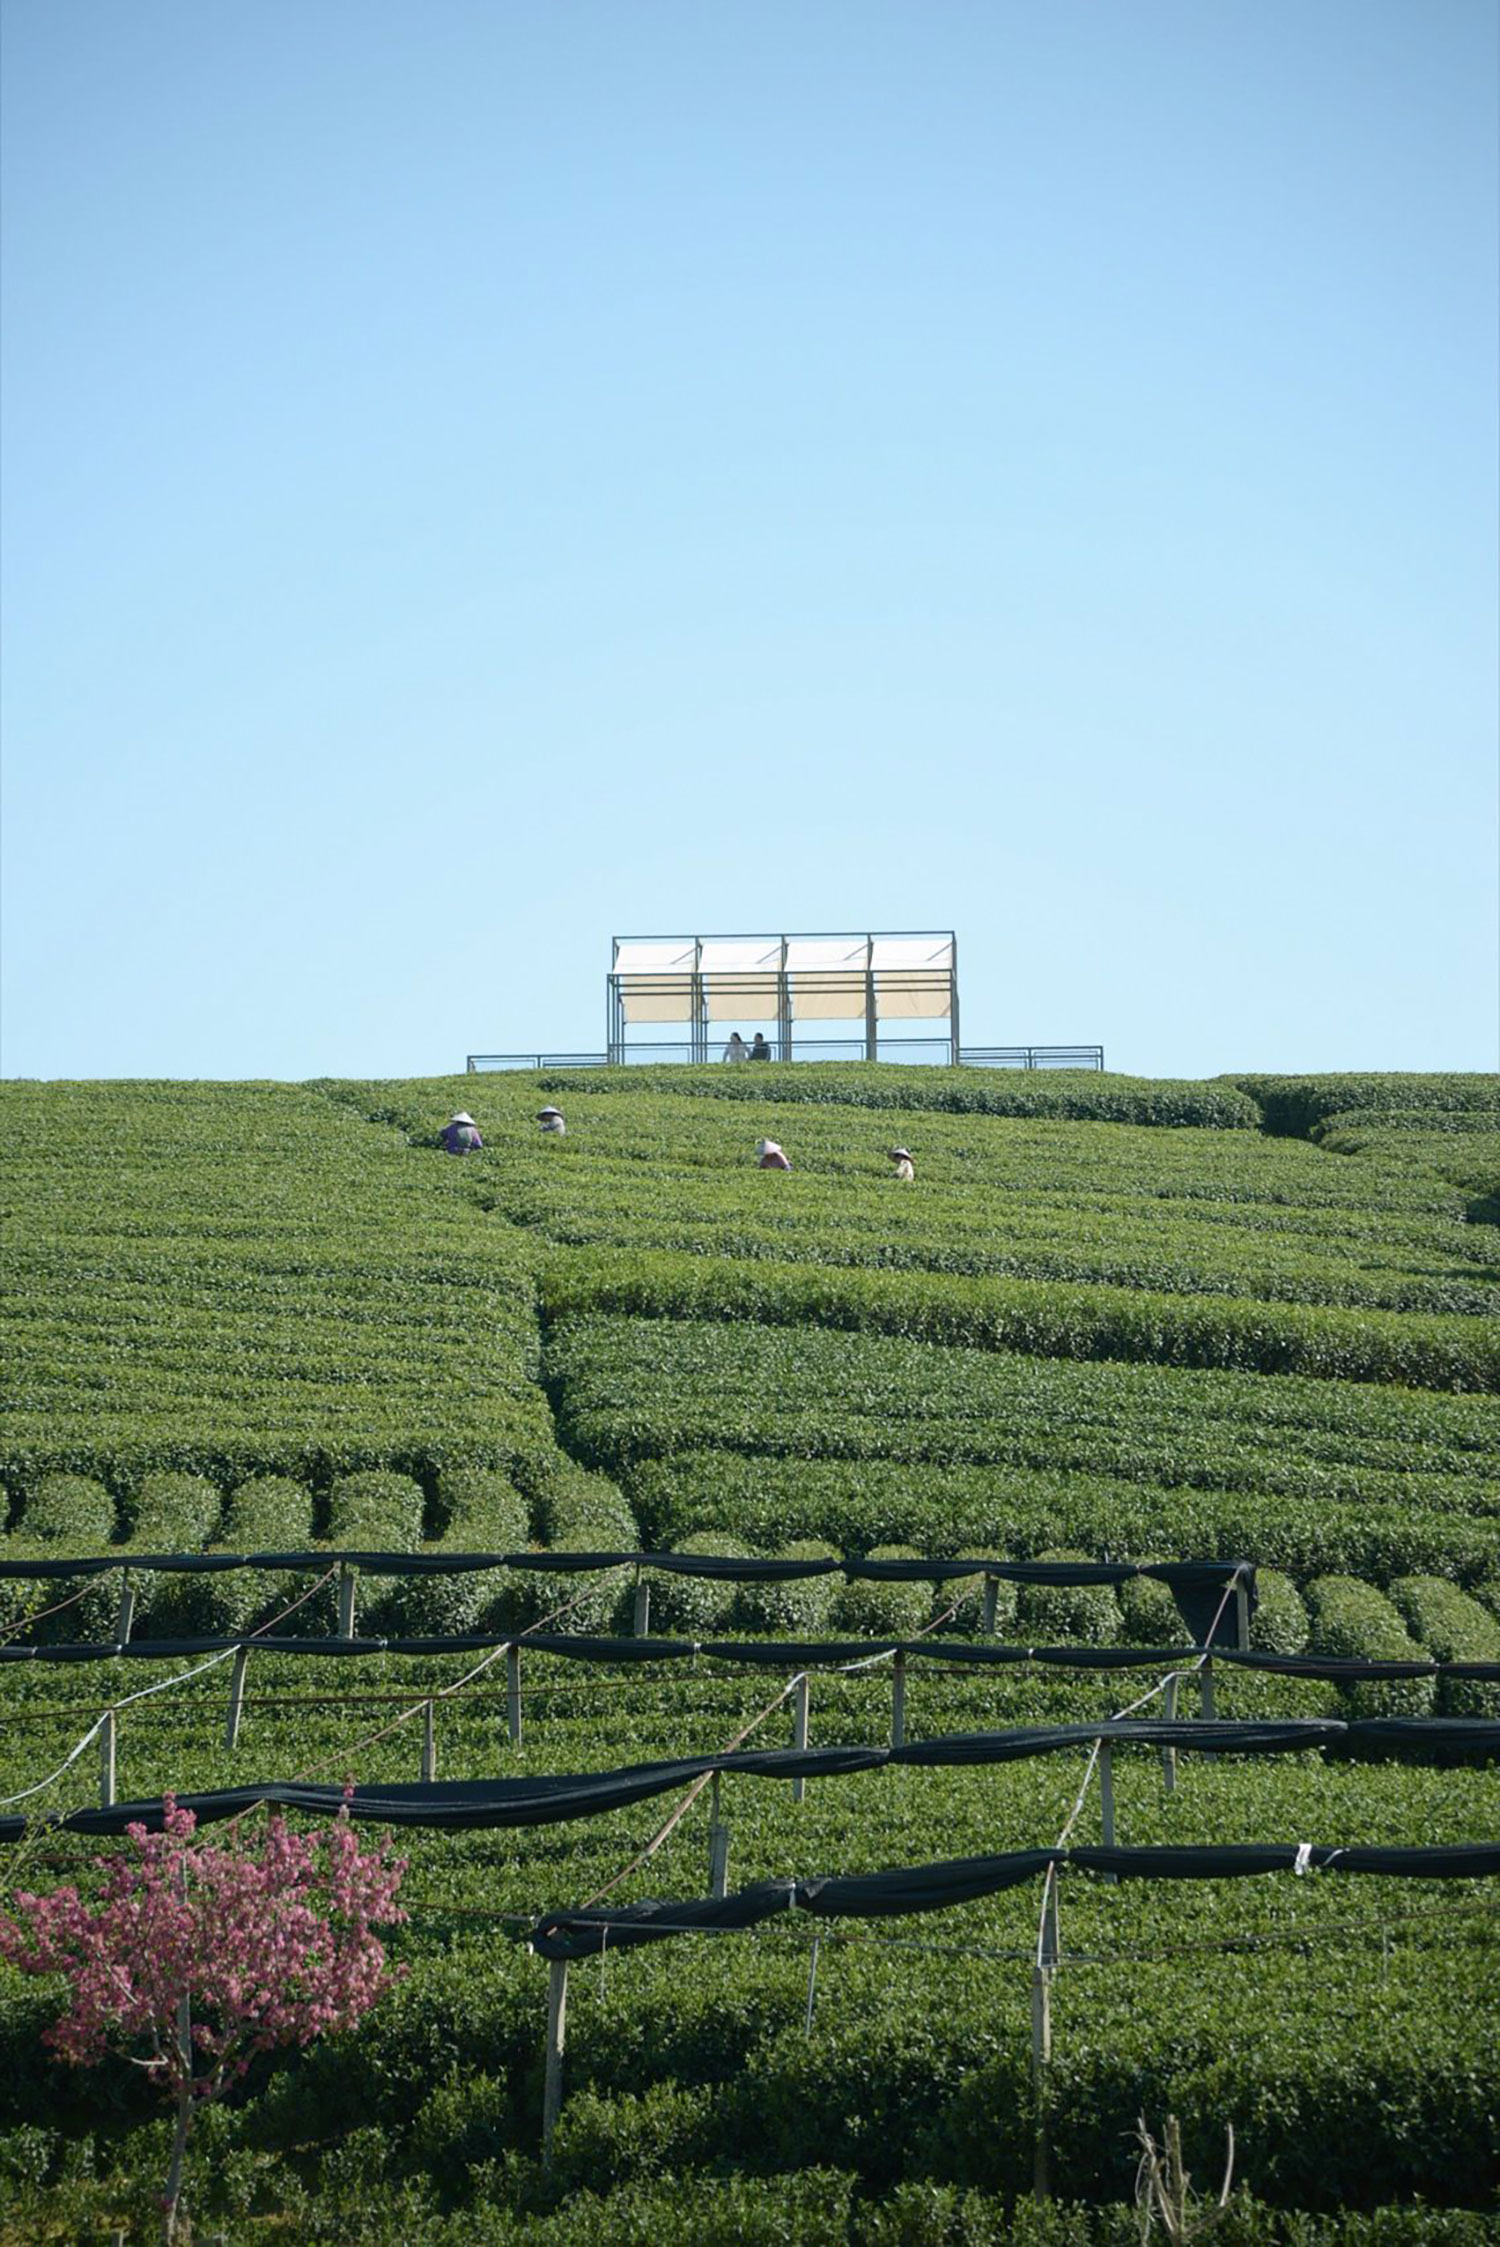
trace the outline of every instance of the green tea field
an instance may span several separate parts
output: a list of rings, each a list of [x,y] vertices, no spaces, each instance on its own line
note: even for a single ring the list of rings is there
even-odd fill
[[[1500,1079],[1469,1076],[1213,1079],[808,1064],[610,1069],[370,1083],[10,1083],[0,1089],[6,1283],[0,1465],[0,1841],[7,1895],[99,1882],[127,1806],[236,1790],[237,1832],[260,1830],[265,1788],[359,1788],[407,1861],[390,1987],[353,2030],[267,2055],[194,2123],[185,2191],[198,2236],[237,2242],[839,2242],[851,2247],[1123,2247],[1140,2239],[1140,2132],[1176,2119],[1195,2187],[1176,2237],[1204,2237],[1234,2137],[1225,2247],[1470,2247],[1500,2230]],[[147,2072],[120,2054],[80,2069],[41,2043],[63,1985],[0,1965],[0,2243],[154,2238],[171,2126]],[[438,1136],[454,1109],[472,1110],[485,1146],[454,1160]],[[785,1148],[789,1173],[757,1168],[758,1138]]]

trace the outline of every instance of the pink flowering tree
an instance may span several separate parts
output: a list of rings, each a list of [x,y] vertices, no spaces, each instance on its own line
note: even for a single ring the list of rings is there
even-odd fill
[[[232,1849],[194,1844],[195,1817],[167,1796],[164,1831],[150,1835],[140,1823],[126,1828],[131,1850],[105,1860],[101,1896],[87,1902],[69,1885],[46,1896],[17,1893],[14,1918],[0,1911],[0,1955],[26,1974],[63,1973],[71,1984],[71,2004],[44,2040],[65,2059],[87,2067],[116,2048],[153,2073],[175,2101],[176,2127],[163,2200],[163,2240],[175,2238],[180,2210],[184,2155],[196,2105],[219,2095],[246,2070],[255,2054],[277,2046],[300,2045],[358,2022],[391,1977],[375,1927],[407,1917],[394,1901],[406,1863],[390,1856],[390,1838],[363,1854],[345,1812],[320,1834],[296,1835],[273,1815],[258,1842]]]

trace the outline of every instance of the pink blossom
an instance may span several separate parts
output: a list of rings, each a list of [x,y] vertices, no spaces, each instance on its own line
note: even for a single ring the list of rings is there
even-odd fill
[[[370,1853],[362,1853],[345,1811],[322,1833],[298,1836],[273,1814],[257,1846],[193,1845],[196,1818],[167,1796],[162,1833],[127,1827],[131,1850],[104,1860],[100,1899],[86,1903],[71,1884],[42,1897],[21,1891],[14,1899],[15,1919],[0,1911],[0,1955],[26,1974],[63,1973],[70,1983],[70,2006],[44,2038],[65,2060],[92,2066],[114,2045],[152,2071],[178,2100],[179,2125],[167,2198],[166,2236],[171,2237],[192,2103],[217,2096],[261,2052],[353,2026],[391,1978],[375,1927],[407,1917],[394,1901],[407,1861],[391,1857],[389,1835]]]

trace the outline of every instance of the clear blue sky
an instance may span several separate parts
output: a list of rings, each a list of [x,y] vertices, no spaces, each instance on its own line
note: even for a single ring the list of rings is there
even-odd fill
[[[973,1040],[1102,1040],[1112,1067],[1183,1076],[1236,1068],[1497,1066],[1497,11],[1481,0],[478,0],[4,1],[3,16],[4,1073],[42,1077],[437,1073],[476,1048],[599,1046],[612,932],[955,926]]]

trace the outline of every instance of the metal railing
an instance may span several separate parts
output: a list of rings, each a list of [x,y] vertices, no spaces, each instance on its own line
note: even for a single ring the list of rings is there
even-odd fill
[[[1102,1072],[1105,1066],[1103,1046],[1090,1044],[1065,1046],[987,1047],[963,1047],[960,1058],[963,1066],[1034,1069],[1059,1068]]]
[[[467,1073],[692,1063],[703,1059],[688,1041],[625,1043],[606,1053],[517,1052],[467,1055]],[[963,1047],[956,1058],[961,1065],[988,1068],[1105,1070],[1104,1049],[1100,1044]],[[863,1061],[868,1057],[863,1040],[776,1040],[769,1041],[771,1061]],[[880,1038],[878,1059],[896,1064],[952,1065],[956,1061],[951,1041],[944,1038]]]

